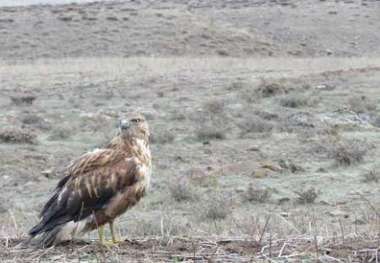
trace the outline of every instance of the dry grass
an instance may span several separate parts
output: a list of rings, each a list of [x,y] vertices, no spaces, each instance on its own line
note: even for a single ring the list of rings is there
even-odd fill
[[[73,134],[73,130],[66,126],[59,126],[61,127],[56,127],[53,129],[52,129],[48,138],[53,141],[64,140],[70,138]]]
[[[170,131],[161,131],[163,132],[152,133],[151,137],[150,138],[150,142],[153,144],[165,144],[172,143],[175,139],[175,134]]]
[[[28,94],[22,94],[18,95],[12,96],[10,98],[13,104],[17,105],[18,106],[28,105],[32,105],[35,100],[36,100],[36,96]]]
[[[373,170],[370,171],[362,175],[362,182],[367,183],[378,183],[380,180],[380,175],[377,171]]]
[[[215,221],[226,219],[227,217],[231,212],[231,200],[230,200],[225,196],[221,194],[217,194],[204,201],[203,208],[199,211],[200,213],[201,218],[202,218],[206,220]]]
[[[274,126],[271,122],[263,119],[258,116],[251,114],[241,120],[238,124],[238,125],[241,130],[242,135],[249,133],[267,133],[273,130]]]
[[[193,201],[199,198],[193,186],[191,186],[189,182],[184,180],[178,179],[177,178],[174,182],[169,185],[169,189],[171,197],[176,201],[178,202],[189,201]]]
[[[358,140],[341,140],[332,143],[331,147],[329,147],[329,156],[334,159],[337,165],[344,166],[348,166],[357,164],[363,161],[364,157],[368,151],[368,146],[366,142]]]
[[[315,188],[312,187],[305,190],[294,192],[298,195],[297,200],[300,204],[309,204],[314,203],[317,198],[319,194],[315,189]]]
[[[206,141],[215,139],[222,140],[226,138],[226,134],[224,130],[216,126],[204,125],[205,126],[201,126],[197,131],[197,138],[202,141]]]
[[[313,104],[310,98],[310,96],[307,96],[307,95],[294,92],[293,93],[283,96],[280,100],[280,105],[284,107],[293,108],[300,108],[308,106],[310,106]]]
[[[349,109],[357,113],[363,113],[372,112],[376,110],[377,106],[376,102],[373,100],[365,96],[361,96],[359,97],[350,97],[348,100],[348,105]]]
[[[255,187],[253,184],[250,184],[247,189],[243,194],[242,197],[243,197],[243,201],[248,202],[253,202],[262,203],[267,202],[270,198],[272,193],[271,193],[270,189],[266,188]]]
[[[270,97],[279,95],[288,93],[287,92],[287,89],[283,83],[278,82],[268,81],[264,79],[262,79],[255,91],[263,97]]]
[[[36,140],[37,136],[32,131],[24,129],[14,128],[7,128],[9,129],[4,129],[0,130],[0,141],[6,143],[21,143],[32,144],[36,143]]]

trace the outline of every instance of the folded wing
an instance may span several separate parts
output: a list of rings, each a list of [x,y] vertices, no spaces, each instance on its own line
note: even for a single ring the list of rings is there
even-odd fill
[[[127,158],[123,153],[113,149],[103,149],[85,154],[72,163],[67,169],[65,177],[59,182],[53,195],[46,204],[41,213],[41,222],[28,232],[32,237],[41,233],[51,231],[62,225],[71,221],[76,222],[81,220],[87,217],[106,206],[112,198],[125,189],[132,185],[137,181],[136,172],[138,164],[134,158]]]

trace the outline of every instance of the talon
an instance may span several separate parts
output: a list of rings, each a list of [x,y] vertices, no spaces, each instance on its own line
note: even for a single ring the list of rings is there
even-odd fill
[[[117,242],[110,240],[104,240],[100,242],[102,243],[101,244],[107,247],[110,247],[118,245],[119,242]]]

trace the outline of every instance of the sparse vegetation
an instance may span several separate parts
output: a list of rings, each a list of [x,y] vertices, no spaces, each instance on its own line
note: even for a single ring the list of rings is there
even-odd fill
[[[373,170],[372,170],[368,172],[363,174],[362,182],[367,183],[373,183],[371,182],[378,183],[380,180],[380,175],[377,171]]]
[[[357,140],[338,140],[337,142],[333,142],[329,148],[330,152],[329,151],[329,156],[334,159],[337,164],[343,166],[348,166],[356,164],[362,162],[364,158],[368,151],[368,146],[366,142]]]
[[[308,188],[308,189],[296,192],[294,192],[298,195],[297,200],[299,203],[304,204],[309,204],[314,203],[319,194],[315,189],[316,188],[310,187],[312,188]]]
[[[348,103],[349,109],[357,113],[359,113],[372,112],[376,110],[377,106],[377,104],[371,99],[365,96],[361,96],[359,97],[352,97],[348,99]]]
[[[287,89],[282,83],[276,82],[272,82],[262,79],[260,83],[256,89],[256,92],[262,96],[263,97],[270,97],[278,95],[282,95],[287,93]]]
[[[299,94],[295,92],[292,93],[284,96],[280,99],[280,103],[283,107],[294,108],[299,108],[307,106],[311,105],[310,104],[310,98],[303,94]]]
[[[45,130],[49,130],[51,127],[49,123],[44,119],[36,114],[30,113],[29,113],[22,116],[21,121],[23,124],[37,128]]]
[[[266,202],[270,199],[271,195],[271,193],[270,189],[266,188],[255,187],[253,184],[250,184],[247,189],[243,194],[243,200],[249,202],[255,202],[262,203]]]
[[[0,261],[16,263],[27,262],[246,262],[372,262],[379,258],[379,173],[378,169],[380,113],[379,101],[380,41],[376,34],[380,23],[375,1],[158,1],[94,1],[83,3],[0,8],[0,106]],[[16,249],[16,245],[27,237],[27,232],[38,219],[38,214],[64,174],[64,168],[74,159],[99,146],[106,146],[117,132],[117,119],[134,111],[143,111],[151,129],[152,171],[149,190],[141,201],[116,221],[122,242],[116,246],[105,247],[98,244],[96,231],[59,246],[42,250]],[[12,127],[34,136],[37,144],[23,143],[24,138],[14,134],[1,135],[1,131]]]
[[[222,129],[215,126],[209,126],[205,125],[200,127],[197,132],[197,138],[202,141],[204,141],[216,139],[222,140],[226,138],[225,130],[224,132]]]
[[[7,128],[9,129],[4,129],[0,130],[0,142],[7,143],[21,143],[32,144],[36,143],[36,140],[37,136],[32,131],[24,129],[12,128]]]
[[[274,127],[274,126],[271,122],[264,120],[261,118],[257,116],[252,114],[247,116],[241,120],[238,124],[241,130],[243,135],[247,133],[256,133],[271,132]]]
[[[195,200],[198,197],[193,186],[191,186],[189,182],[184,180],[185,179],[177,179],[169,185],[169,190],[172,198],[178,202],[189,201]]]
[[[205,108],[207,112],[214,114],[219,114],[223,113],[224,107],[224,102],[221,100],[213,100],[209,101],[204,104],[204,108]]]
[[[154,144],[158,143],[159,144],[164,144],[171,143],[174,141],[175,137],[174,133],[173,133],[169,131],[164,131],[166,132],[154,133],[152,134],[150,140],[151,143]]]
[[[58,126],[60,127],[56,127],[50,132],[49,139],[50,140],[56,141],[59,140],[65,140],[71,137],[73,133],[73,130],[66,126]]]
[[[204,204],[204,206],[199,212],[201,213],[201,217],[207,220],[216,221],[225,219],[231,212],[231,209],[230,200],[226,197],[221,194],[209,198]]]
[[[16,106],[27,105],[32,105],[36,98],[36,96],[28,94],[23,94],[19,95],[11,96],[10,98],[13,104],[18,105]]]

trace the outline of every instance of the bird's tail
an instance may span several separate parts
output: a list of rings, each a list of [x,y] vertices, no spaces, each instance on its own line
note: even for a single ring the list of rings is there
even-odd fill
[[[63,226],[55,226],[54,228],[47,230],[32,233],[32,231],[30,231],[29,236],[30,234],[29,239],[26,240],[23,244],[24,247],[45,248],[50,247],[60,242],[60,233],[62,230]]]
[[[61,218],[61,220],[54,221],[54,225],[52,222],[48,223],[42,221],[30,230],[29,233],[30,238],[26,241],[24,245],[29,247],[42,248],[50,247],[58,244],[63,241],[71,240],[75,236],[82,235],[90,230],[88,223],[86,219],[81,221],[76,222]]]
[[[29,237],[18,245],[17,248],[47,248],[57,244],[61,241],[60,234],[62,231],[63,226],[58,226],[52,229],[38,233],[37,233],[33,235],[29,233]]]

